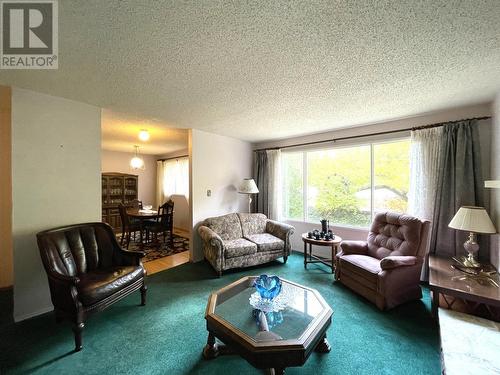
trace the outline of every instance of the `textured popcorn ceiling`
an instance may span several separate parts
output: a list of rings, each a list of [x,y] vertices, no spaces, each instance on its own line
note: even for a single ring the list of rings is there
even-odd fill
[[[102,148],[106,150],[126,152],[134,152],[134,145],[139,145],[141,153],[145,154],[160,155],[187,149],[188,147],[188,130],[172,128],[169,125],[162,122],[121,113],[117,113],[103,108],[101,115]],[[150,135],[149,141],[142,141],[138,139],[139,132],[143,129],[147,130]]]
[[[472,1],[389,1],[242,1],[159,1],[115,0],[67,1],[59,1],[59,71],[0,71],[0,82],[85,102],[143,118],[152,118],[176,127],[195,128],[252,141],[266,140],[415,115],[463,105],[491,101],[495,92],[500,89],[500,0]]]

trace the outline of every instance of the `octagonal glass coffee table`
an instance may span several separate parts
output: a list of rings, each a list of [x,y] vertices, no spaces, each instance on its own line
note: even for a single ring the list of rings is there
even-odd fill
[[[282,279],[282,291],[272,306],[255,303],[257,295],[253,285],[256,275],[241,279],[211,294],[207,306],[205,317],[209,334],[203,353],[204,359],[212,359],[221,354],[238,354],[255,367],[261,369],[268,369],[270,373],[283,374],[286,367],[302,366],[313,351],[325,353],[331,350],[326,338],[326,330],[330,326],[333,312],[330,307],[316,290]],[[252,296],[255,306],[249,303]],[[217,344],[216,338],[220,340],[224,344]]]

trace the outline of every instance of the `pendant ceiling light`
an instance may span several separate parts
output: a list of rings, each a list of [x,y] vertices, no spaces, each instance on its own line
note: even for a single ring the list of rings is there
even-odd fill
[[[144,142],[149,140],[150,136],[149,131],[145,129],[141,129],[138,136],[141,141],[145,141]]]
[[[139,146],[136,145],[134,146],[135,150],[135,156],[131,159],[130,164],[131,168],[135,170],[145,170],[145,166],[144,161],[140,156],[139,151]]]

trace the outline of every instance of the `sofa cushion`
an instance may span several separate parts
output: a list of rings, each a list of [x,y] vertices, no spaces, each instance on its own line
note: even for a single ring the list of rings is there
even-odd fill
[[[239,213],[238,215],[241,222],[243,236],[247,236],[257,234],[265,233],[266,231],[267,217],[263,214],[255,213],[251,214],[247,213]]]
[[[261,233],[259,234],[254,234],[245,236],[245,238],[257,245],[257,251],[260,252],[278,250],[284,250],[284,241],[270,234],[266,233]]]
[[[224,240],[223,242],[225,250],[225,257],[230,258],[242,256],[255,254],[257,251],[257,245],[254,243],[242,238],[232,240]]]
[[[91,305],[102,300],[107,297],[141,279],[144,275],[144,271],[143,267],[127,266],[117,266],[104,269],[99,269],[79,275],[80,281],[77,286],[80,299],[85,306]]]
[[[235,212],[231,214],[223,215],[223,216],[207,218],[204,223],[208,227],[216,233],[224,240],[234,240],[243,237],[241,225],[239,217]]]
[[[359,282],[365,286],[375,290],[378,282],[378,275],[381,270],[380,263],[378,259],[369,256],[354,254],[349,255],[344,255],[340,257],[342,273],[348,273]]]

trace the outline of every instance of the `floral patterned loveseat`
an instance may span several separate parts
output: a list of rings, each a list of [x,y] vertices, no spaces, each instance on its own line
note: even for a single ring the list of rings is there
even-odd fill
[[[294,227],[289,225],[268,219],[264,214],[233,213],[217,217],[208,218],[202,222],[197,230],[203,242],[203,249],[205,257],[221,277],[223,271],[234,268],[246,267],[265,263],[283,257],[285,264],[290,251],[290,236],[294,231]]]

